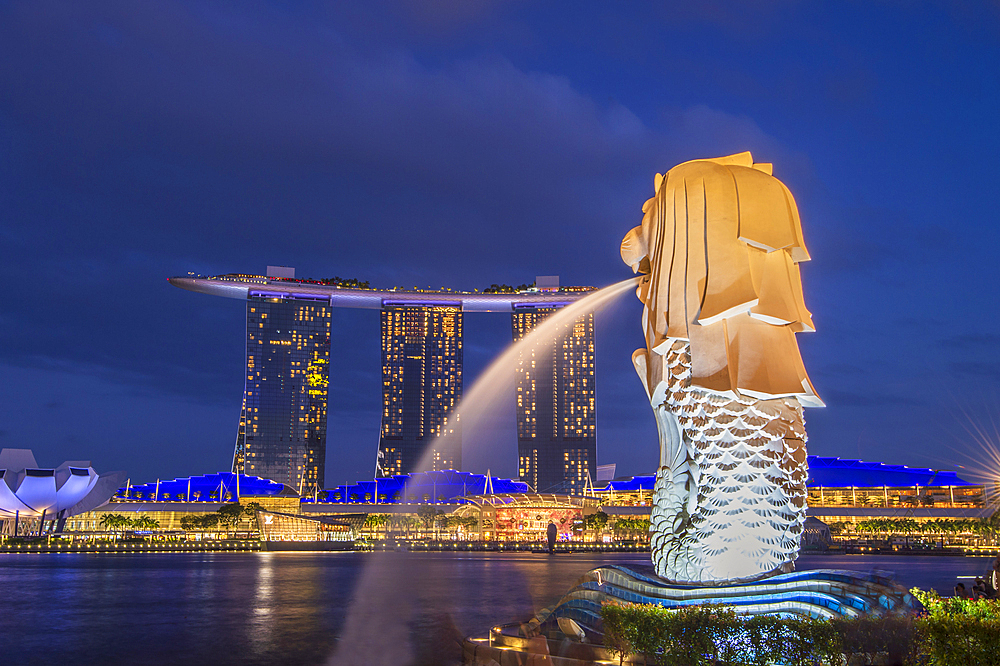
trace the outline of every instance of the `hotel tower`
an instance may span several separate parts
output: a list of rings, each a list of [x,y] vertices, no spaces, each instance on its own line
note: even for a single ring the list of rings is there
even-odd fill
[[[521,354],[516,365],[516,399],[519,477],[538,492],[581,493],[596,475],[596,382],[593,314],[586,314],[564,325],[553,343]],[[513,305],[512,324],[513,341],[517,342],[559,309],[560,305],[526,303]]]
[[[244,395],[232,470],[281,482],[303,493],[323,488],[326,451],[326,430],[329,371],[331,309],[328,302],[252,294],[247,300],[246,371]]]
[[[381,310],[383,406],[376,475],[385,476],[428,470],[461,469],[461,433],[457,416],[450,413],[463,395],[463,315],[460,304],[405,305],[386,302]]]

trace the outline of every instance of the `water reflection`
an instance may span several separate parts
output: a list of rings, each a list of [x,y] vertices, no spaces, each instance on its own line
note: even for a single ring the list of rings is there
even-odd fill
[[[555,601],[586,571],[602,564],[647,565],[648,554],[622,554],[356,553],[267,553],[262,554],[60,555],[0,555],[0,588],[6,591],[9,606],[0,616],[0,636],[4,636],[3,663],[60,663],[72,654],[74,663],[193,664],[328,664],[340,637],[365,629],[375,638],[362,643],[361,664],[446,664],[455,657],[458,640],[464,635],[484,633],[493,623],[524,620]],[[894,570],[903,584],[950,591],[956,576],[980,574],[990,565],[990,558],[805,555],[799,567]],[[354,627],[349,626],[347,609],[354,603],[368,611]]]
[[[259,560],[259,565],[257,570],[255,603],[253,608],[254,616],[251,620],[250,639],[254,652],[264,651],[272,639],[271,629],[273,625],[271,616],[272,610],[272,582],[274,553],[261,553]]]

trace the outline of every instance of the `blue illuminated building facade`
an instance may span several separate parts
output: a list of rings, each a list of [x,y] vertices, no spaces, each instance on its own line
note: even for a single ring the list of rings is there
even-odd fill
[[[519,481],[452,470],[444,470],[383,477],[357,483],[342,485],[302,497],[302,503],[335,504],[427,504],[456,503],[461,497],[491,494],[514,494],[531,492],[528,485]],[[289,486],[255,476],[225,472],[165,480],[121,487],[115,496],[116,500],[137,500],[159,502],[234,502],[245,497],[298,497],[297,491]]]
[[[812,488],[825,487],[831,488],[846,487],[868,488],[889,487],[901,488],[906,487],[968,487],[980,485],[960,479],[954,471],[940,471],[927,468],[915,468],[906,466],[831,457],[808,456],[809,478],[807,486]]]
[[[925,468],[915,468],[906,466],[831,457],[807,456],[809,475],[807,488],[860,488],[965,487],[974,488],[982,485],[960,479],[954,471],[942,471]],[[629,479],[611,481],[605,489],[622,492],[654,489],[655,475],[644,476],[635,476]]]
[[[114,498],[121,500],[203,502],[214,503],[236,501],[242,497],[297,497],[296,491],[289,486],[256,476],[224,472],[218,473],[178,478],[135,485],[128,485],[119,489]]]
[[[956,472],[831,457],[808,456],[809,477],[807,483],[809,514],[833,522],[870,517],[899,517],[948,518],[979,517],[988,507],[985,485],[959,478]],[[651,475],[612,481],[597,493],[612,503],[649,506],[655,484],[655,477]]]

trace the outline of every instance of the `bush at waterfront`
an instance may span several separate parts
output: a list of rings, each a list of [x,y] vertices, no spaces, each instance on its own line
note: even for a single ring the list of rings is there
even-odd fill
[[[841,666],[860,664],[911,664],[924,666],[1000,666],[1000,602],[989,600],[942,599],[936,593],[913,590],[914,595],[924,604],[925,611],[917,615],[904,614],[828,620],[741,615],[726,607],[705,605],[669,610],[656,605],[608,604],[602,608],[606,647],[622,660],[627,656],[641,656],[660,666],[705,666],[718,663],[751,665],[784,664],[791,666],[826,664]]]
[[[709,605],[694,606],[672,611],[655,605],[623,604],[607,604],[602,609],[606,648],[622,659],[626,656],[640,655],[661,666],[703,666],[718,662],[759,666],[775,663],[794,665],[823,661],[837,650],[837,637],[833,623],[799,619],[784,619],[768,615],[741,615],[728,608]]]
[[[914,595],[925,607],[926,615],[917,620],[918,635],[917,646],[924,663],[934,666],[949,666],[960,664],[972,664],[990,666],[1000,666],[1000,601],[983,599],[941,598],[935,591],[927,592],[913,590]]]

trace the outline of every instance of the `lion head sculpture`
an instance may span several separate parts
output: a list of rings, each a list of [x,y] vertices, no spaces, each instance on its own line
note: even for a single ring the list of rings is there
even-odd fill
[[[795,397],[805,406],[822,406],[804,369],[794,333],[814,330],[810,312],[805,308],[798,264],[810,259],[803,240],[797,205],[787,187],[772,175],[771,164],[754,164],[749,151],[722,158],[696,160],[680,164],[654,180],[656,195],[644,203],[642,224],[626,234],[621,247],[622,258],[634,271],[649,274],[637,291],[645,306],[643,320],[648,352],[662,355],[674,339],[690,341],[693,385],[726,395],[762,398]],[[646,367],[646,391],[655,389],[653,363]]]

